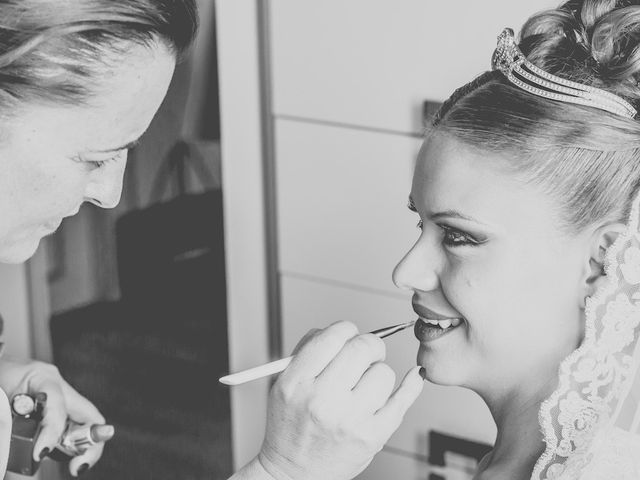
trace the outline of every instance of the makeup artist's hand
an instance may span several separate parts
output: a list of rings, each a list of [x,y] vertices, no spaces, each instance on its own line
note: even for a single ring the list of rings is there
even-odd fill
[[[34,395],[41,392],[46,394],[46,401],[43,414],[42,428],[34,446],[34,459],[39,460],[45,457],[57,444],[65,428],[67,417],[78,423],[90,423],[105,424],[105,419],[91,402],[81,395],[64,380],[55,366],[43,362],[28,360],[16,360],[5,356],[0,361],[0,386],[6,393],[9,398],[18,393],[26,393]],[[69,463],[69,471],[74,477],[91,467],[98,461],[102,454],[104,444],[100,443],[91,447],[81,455],[74,457]]]
[[[405,413],[417,398],[424,385],[417,367],[408,372],[394,393],[395,373],[383,362],[386,351],[384,342],[373,334],[358,335],[357,326],[347,322],[339,322],[323,330],[310,332],[296,349],[297,353],[290,365],[280,376],[270,393],[266,435],[262,449],[257,459],[261,467],[273,478],[279,480],[340,480],[353,478],[365,468],[400,424]]]

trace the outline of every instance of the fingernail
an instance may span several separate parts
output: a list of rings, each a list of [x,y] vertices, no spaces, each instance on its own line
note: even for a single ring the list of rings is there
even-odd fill
[[[422,380],[426,380],[426,369],[423,367],[421,367],[419,371],[420,376],[424,379]]]
[[[39,457],[39,459],[42,460],[49,454],[50,450],[50,449],[46,447],[40,452]]]
[[[90,434],[93,441],[97,443],[107,441],[113,437],[115,432],[113,425],[93,425],[90,430]]]
[[[89,467],[89,465],[88,463],[84,463],[78,468],[77,473],[78,476],[81,475],[87,471]]]

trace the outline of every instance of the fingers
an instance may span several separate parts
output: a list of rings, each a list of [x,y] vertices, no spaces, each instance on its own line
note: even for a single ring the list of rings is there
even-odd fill
[[[420,367],[413,367],[405,376],[399,386],[383,407],[375,415],[383,425],[394,430],[399,426],[406,412],[419,396],[424,386],[424,381],[419,373]]]
[[[386,348],[384,342],[374,334],[364,334],[353,337],[346,342],[341,350],[318,377],[317,382],[327,382],[340,388],[346,388],[351,389],[356,386],[360,380],[364,372],[374,363],[384,360],[386,352]]]
[[[40,432],[34,446],[33,454],[34,460],[39,461],[56,446],[65,429],[67,418],[67,410],[63,395],[59,385],[52,381],[47,380],[40,383],[38,391],[46,393],[47,399],[44,406]]]
[[[312,336],[302,347],[283,374],[282,377],[296,377],[309,379],[313,379],[320,374],[329,363],[340,351],[347,341],[358,333],[357,327],[353,324],[349,322],[337,322]]]
[[[85,452],[82,454],[72,458],[69,464],[68,468],[71,475],[76,476],[83,473],[94,466],[98,461],[103,453],[104,443],[100,443],[91,447]]]
[[[58,444],[60,438],[65,430],[68,419],[81,424],[104,424],[105,420],[96,407],[61,378],[51,379],[40,379],[31,383],[30,387],[47,395],[47,399],[43,412],[42,428],[34,446],[34,459],[39,461]]]
[[[70,419],[77,423],[86,424],[105,424],[106,422],[104,418],[97,408],[87,399],[65,382],[63,386],[63,390],[65,395],[68,415]],[[99,460],[103,453],[105,443],[101,442],[92,446],[84,453],[73,458],[69,464],[69,472],[74,476],[78,476],[94,466]]]
[[[372,365],[362,376],[361,380],[353,389],[353,393],[363,410],[368,413],[374,413],[384,406],[392,393],[395,384],[396,374],[388,365],[378,362]]]
[[[298,343],[294,349],[291,355],[294,356],[298,353],[303,346],[312,338],[318,334],[321,330],[316,328],[313,328],[306,333]]]

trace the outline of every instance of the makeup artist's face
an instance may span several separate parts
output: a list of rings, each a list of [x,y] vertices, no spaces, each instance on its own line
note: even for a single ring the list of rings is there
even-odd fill
[[[2,125],[2,137],[0,143],[0,262],[22,262],[33,254],[42,238],[56,230],[64,218],[76,214],[83,202],[90,202],[105,208],[115,207],[119,202],[127,156],[127,144],[138,139],[147,128],[166,93],[175,65],[175,55],[161,44],[150,47],[136,46],[131,49],[113,71],[96,85],[97,94],[91,100],[91,106],[59,105],[27,105],[13,118]]]
[[[581,335],[580,273],[587,243],[582,238],[565,236],[559,232],[550,199],[532,186],[523,184],[512,174],[500,170],[498,166],[505,161],[492,154],[472,149],[440,133],[427,141],[418,159],[411,190],[411,207],[421,219],[420,237],[394,270],[394,281],[398,287],[413,290],[413,307],[422,319],[416,323],[416,335],[420,342],[417,362],[425,367],[428,379],[436,383],[466,386],[481,393],[506,394],[514,388],[529,388],[535,392],[549,380],[555,379],[559,362],[578,345]],[[443,325],[453,325],[446,330],[425,321],[445,318]]]

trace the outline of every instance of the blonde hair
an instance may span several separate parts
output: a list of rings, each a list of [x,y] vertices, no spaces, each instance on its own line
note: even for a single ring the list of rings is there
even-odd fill
[[[536,96],[514,86],[498,72],[486,72],[454,93],[444,104],[434,119],[430,134],[444,133],[472,146],[499,154],[495,158],[508,159],[500,165],[542,188],[556,199],[563,229],[576,233],[589,225],[610,221],[626,221],[632,201],[640,188],[640,121],[624,118],[595,108],[559,102]],[[572,0],[553,10],[544,11],[530,18],[521,29],[520,48],[531,62],[549,72],[564,78],[605,89],[621,96],[638,108],[640,97],[640,1]]]

